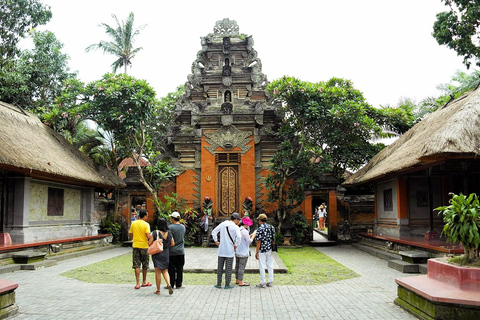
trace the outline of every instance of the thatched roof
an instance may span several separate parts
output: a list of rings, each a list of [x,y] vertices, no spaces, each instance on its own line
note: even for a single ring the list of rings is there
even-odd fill
[[[10,104],[0,102],[0,168],[21,173],[35,178],[72,184],[88,186],[95,186],[107,188],[125,186],[124,182],[111,171],[95,164],[92,160],[76,149],[60,135],[42,123],[36,116]]]
[[[403,172],[415,170],[435,163],[449,159],[461,159],[474,158],[480,155],[480,88],[452,101],[417,124],[392,144],[373,157],[369,163],[345,181],[344,185],[351,186],[366,183],[396,175]]]

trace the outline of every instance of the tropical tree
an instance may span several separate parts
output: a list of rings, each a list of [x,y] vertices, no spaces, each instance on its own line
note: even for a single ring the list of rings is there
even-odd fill
[[[161,153],[157,151],[152,140],[152,131],[155,127],[152,123],[158,102],[155,97],[155,91],[143,80],[139,80],[125,74],[118,75],[106,74],[102,79],[91,83],[86,88],[85,113],[89,119],[93,120],[106,131],[110,132],[115,139],[116,148],[122,147],[126,155],[132,158],[136,165],[140,176],[140,180],[153,197],[155,206],[159,206],[161,202],[157,195],[162,183],[168,181],[176,175],[175,169],[161,159]],[[142,159],[146,159],[151,165],[146,167],[142,166]]]
[[[107,35],[111,38],[111,41],[105,41],[103,40],[96,44],[93,44],[86,48],[86,52],[90,52],[92,50],[101,50],[105,53],[112,54],[118,58],[111,64],[114,73],[120,68],[124,67],[124,73],[127,73],[127,67],[132,64],[132,60],[139,51],[143,49],[142,47],[136,48],[132,48],[137,35],[141,32],[145,25],[143,25],[135,29],[133,28],[134,20],[134,14],[130,13],[126,21],[119,21],[115,14],[111,16],[115,19],[117,26],[115,28],[103,22],[100,26],[103,26]]]
[[[474,89],[479,85],[480,77],[480,70],[475,70],[470,73],[462,72],[464,71],[457,70],[449,83],[437,85],[437,89],[441,91],[444,94],[438,98],[436,104],[442,106],[450,100],[461,96],[467,92]]]
[[[480,36],[479,30],[480,24],[480,2],[476,1],[454,0],[442,0],[450,9],[450,11],[439,13],[433,27],[433,36],[440,45],[445,45],[458,53],[456,54],[464,58],[463,63],[469,68],[473,59],[476,65],[480,67],[480,42],[479,44]]]
[[[24,37],[28,31],[33,29],[40,25],[46,24],[50,19],[52,15],[49,6],[45,6],[38,0],[4,0],[0,2],[0,67],[4,66],[6,62],[14,58],[20,51],[17,45],[20,39]]]
[[[33,41],[35,47],[31,50],[26,50],[22,51],[9,67],[4,69],[5,72],[0,79],[0,99],[6,102],[22,106],[24,108],[35,113],[40,116],[45,113],[49,112],[57,96],[61,95],[63,88],[63,82],[76,77],[76,73],[70,72],[68,65],[69,56],[61,52],[63,45],[52,32],[48,31],[38,32],[34,30],[31,34]]]
[[[284,77],[269,84],[267,91],[273,94],[274,100],[282,106],[280,111],[286,115],[277,134],[281,142],[278,151],[273,157],[271,172],[266,181],[270,201],[278,204],[277,217],[280,223],[304,200],[304,190],[317,187],[318,176],[325,173],[331,174],[340,181],[346,169],[358,169],[383,148],[384,144],[372,144],[370,141],[373,136],[386,137],[383,128],[387,127],[396,132],[404,131],[412,118],[401,111],[394,111],[389,108],[375,109],[366,102],[361,92],[354,88],[351,81],[338,78],[332,78],[326,82],[310,83],[291,77]]]

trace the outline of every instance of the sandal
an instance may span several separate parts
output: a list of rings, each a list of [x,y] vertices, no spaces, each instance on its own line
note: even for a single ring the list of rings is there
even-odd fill
[[[152,286],[152,284],[148,282],[146,283],[141,285],[141,287],[147,287]]]
[[[135,291],[136,290],[140,289],[140,285],[136,285],[135,287]]]
[[[243,284],[239,284],[239,286],[250,286],[250,284],[245,282]]]
[[[159,295],[160,295],[160,290],[158,290],[153,293]]]

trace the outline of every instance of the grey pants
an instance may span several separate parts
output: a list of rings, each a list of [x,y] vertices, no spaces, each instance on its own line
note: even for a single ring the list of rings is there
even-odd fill
[[[243,280],[245,268],[248,260],[248,257],[238,257],[237,255],[236,259],[235,270],[235,274],[236,280],[240,280],[241,281]]]
[[[217,278],[217,285],[220,287],[222,282],[223,268],[225,264],[225,286],[229,286],[230,284],[232,274],[233,262],[233,257],[218,257]]]

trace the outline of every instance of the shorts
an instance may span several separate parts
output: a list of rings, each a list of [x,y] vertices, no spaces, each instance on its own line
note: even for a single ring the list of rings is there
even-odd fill
[[[149,249],[145,248],[133,248],[133,264],[132,268],[135,269],[142,267],[143,270],[147,270],[149,267],[149,256],[147,250]]]

